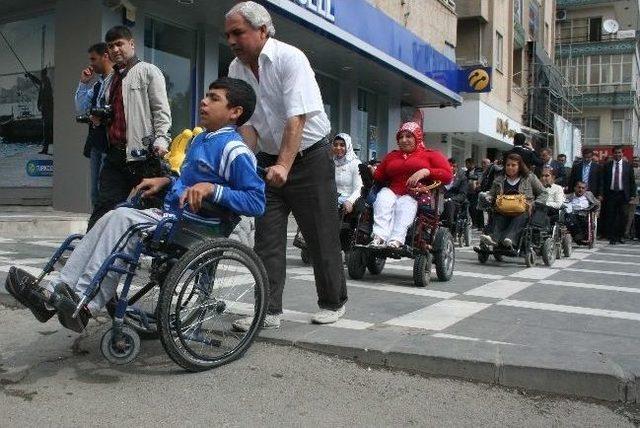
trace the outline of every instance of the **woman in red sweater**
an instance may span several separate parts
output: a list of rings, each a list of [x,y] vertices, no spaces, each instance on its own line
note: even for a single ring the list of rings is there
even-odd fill
[[[417,123],[407,122],[402,125],[396,134],[397,142],[399,149],[391,152],[384,157],[380,165],[375,169],[374,180],[386,186],[379,191],[374,204],[373,246],[383,246],[386,242],[389,247],[398,248],[404,245],[406,234],[416,215],[418,202],[409,193],[422,180],[434,181],[438,180],[447,185],[453,178],[450,166],[446,158],[440,152],[426,149],[424,145],[422,128]]]

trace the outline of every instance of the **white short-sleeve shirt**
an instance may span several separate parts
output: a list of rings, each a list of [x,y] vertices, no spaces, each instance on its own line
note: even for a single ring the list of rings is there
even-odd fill
[[[259,82],[249,67],[235,58],[229,68],[229,77],[241,79],[249,83],[257,94],[256,110],[248,123],[255,128],[259,136],[258,143],[261,151],[274,155],[279,154],[286,122],[288,118],[302,114],[306,115],[300,150],[306,149],[329,134],[331,127],[325,111],[320,90],[313,71],[307,58],[301,50],[270,37],[265,44],[258,58],[259,72]]]

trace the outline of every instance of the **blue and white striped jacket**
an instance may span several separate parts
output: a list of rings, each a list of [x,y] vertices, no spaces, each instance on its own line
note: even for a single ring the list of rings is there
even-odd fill
[[[235,126],[226,126],[214,132],[204,132],[195,137],[189,147],[181,169],[179,178],[174,178],[171,188],[164,200],[164,211],[174,213],[179,210],[179,199],[187,188],[201,182],[207,182],[216,184],[212,202],[237,214],[255,217],[263,215],[265,208],[265,186],[263,181],[256,172],[257,162],[255,156],[244,143]]]

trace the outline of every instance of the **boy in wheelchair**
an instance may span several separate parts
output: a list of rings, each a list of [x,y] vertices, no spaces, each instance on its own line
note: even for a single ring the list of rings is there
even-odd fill
[[[567,196],[566,201],[566,206],[565,223],[572,237],[576,243],[581,244],[587,239],[588,233],[588,215],[592,212],[597,213],[600,209],[600,202],[587,188],[586,184],[582,181],[577,181],[573,193]]]
[[[145,226],[147,231],[152,230],[164,218],[175,215],[185,210],[184,216],[203,220],[197,214],[205,203],[209,201],[229,213],[256,216],[263,214],[265,207],[264,182],[258,177],[255,156],[245,144],[236,129],[250,118],[255,108],[256,96],[250,85],[239,79],[221,78],[212,83],[200,105],[200,122],[207,130],[196,137],[190,145],[178,177],[157,177],[144,180],[133,190],[145,197],[153,196],[168,187],[163,209],[138,209],[122,207],[110,212],[99,220],[77,245],[57,277],[42,283],[42,287],[33,286],[32,278],[26,273],[12,266],[5,284],[8,292],[33,312],[38,321],[46,322],[56,314],[64,327],[81,333],[90,318],[103,309],[108,301],[115,296],[121,273],[111,271],[104,277],[97,295],[74,317],[74,309],[104,262],[118,246],[126,245],[124,251],[130,254],[140,241],[140,236],[129,232],[137,226]],[[203,219],[218,224],[223,219],[207,218]],[[121,242],[129,236],[127,243]]]

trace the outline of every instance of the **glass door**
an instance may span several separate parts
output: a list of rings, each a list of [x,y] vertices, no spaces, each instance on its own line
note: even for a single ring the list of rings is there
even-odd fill
[[[179,27],[147,17],[145,21],[144,54],[145,60],[159,67],[165,77],[172,118],[172,127],[170,131],[172,136],[176,136],[185,129],[195,126],[196,115],[198,103],[195,87],[196,77],[196,65],[197,35],[196,31]]]

